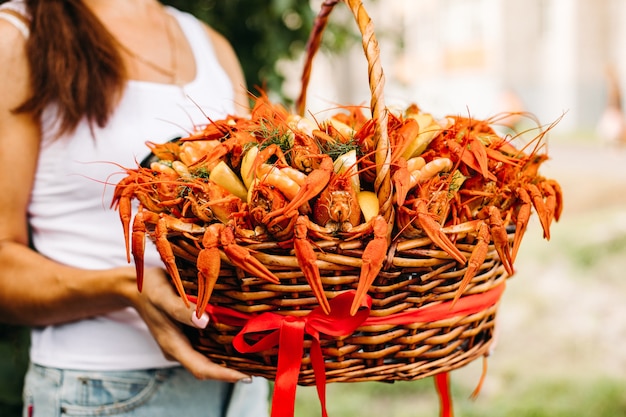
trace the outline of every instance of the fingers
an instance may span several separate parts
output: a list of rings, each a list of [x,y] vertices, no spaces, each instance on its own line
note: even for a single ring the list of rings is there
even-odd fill
[[[246,381],[250,379],[249,376],[238,371],[221,366],[213,362],[201,353],[195,350],[179,328],[172,323],[172,327],[168,329],[164,329],[155,336],[164,354],[167,357],[178,362],[190,372],[195,378],[203,380],[208,379],[220,380],[230,382]]]
[[[200,318],[196,318],[195,305],[185,306],[184,302],[174,291],[161,269],[151,269],[146,271],[146,278],[141,299],[137,308],[164,354],[167,358],[178,362],[198,379],[213,379],[231,382],[246,381],[251,380],[249,376],[238,371],[221,366],[213,362],[201,353],[195,350],[181,329],[181,324],[202,329],[208,325],[209,317],[205,312]]]

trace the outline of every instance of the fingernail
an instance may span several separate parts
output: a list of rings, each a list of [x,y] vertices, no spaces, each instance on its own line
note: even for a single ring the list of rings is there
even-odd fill
[[[238,382],[245,384],[251,384],[253,381],[252,377],[248,376],[239,380]]]
[[[194,313],[193,311],[191,320],[194,325],[199,328],[202,329],[206,328],[209,322],[209,317],[207,313],[203,313],[200,318],[197,317],[195,311]]]

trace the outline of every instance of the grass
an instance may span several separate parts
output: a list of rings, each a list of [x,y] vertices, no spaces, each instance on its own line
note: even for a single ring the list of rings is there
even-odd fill
[[[623,394],[626,388],[626,381],[618,379],[603,377],[585,380],[574,380],[564,377],[536,382],[525,386],[513,383],[510,388],[495,396],[473,400],[468,398],[469,391],[452,383],[455,417],[613,417],[626,415],[626,398]],[[376,382],[353,384],[328,384],[328,415],[347,417],[431,417],[438,416],[438,400],[431,377],[420,381],[389,384]],[[315,389],[310,387],[299,387],[296,408],[296,417],[319,417],[320,408]]]
[[[626,415],[626,398],[623,394],[626,387],[626,381],[608,378],[601,378],[585,380],[573,380],[565,375],[561,378],[544,381],[539,381],[516,391],[493,398],[488,401],[479,401],[471,405],[467,400],[459,402],[458,415],[468,417],[488,417],[492,416],[507,417],[613,417]]]

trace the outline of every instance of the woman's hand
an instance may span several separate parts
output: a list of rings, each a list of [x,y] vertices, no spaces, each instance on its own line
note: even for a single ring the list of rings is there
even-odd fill
[[[246,381],[250,380],[249,376],[235,370],[229,369],[214,363],[202,354],[194,349],[181,329],[181,324],[200,328],[204,328],[208,323],[209,319],[206,313],[198,320],[195,313],[195,305],[191,304],[190,307],[186,307],[183,301],[174,291],[163,270],[159,268],[150,268],[145,270],[144,282],[141,293],[136,293],[132,299],[133,306],[144,320],[167,359],[177,361],[199,379],[215,379],[229,382]]]

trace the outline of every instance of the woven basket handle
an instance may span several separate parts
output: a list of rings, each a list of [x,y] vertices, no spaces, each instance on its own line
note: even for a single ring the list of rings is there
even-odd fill
[[[374,141],[376,148],[376,176],[374,187],[379,202],[380,212],[389,222],[393,216],[392,193],[390,175],[391,152],[387,128],[388,122],[388,114],[384,102],[383,92],[385,80],[380,60],[380,52],[377,40],[375,36],[373,24],[363,5],[360,0],[343,0],[351,10],[361,33],[363,49],[368,63],[369,84],[371,96],[371,113],[375,124]],[[306,104],[306,94],[309,82],[313,59],[320,46],[323,32],[327,25],[330,12],[340,0],[325,0],[317,16],[306,47],[306,58],[301,80],[302,86],[300,95],[296,102],[296,109],[299,115],[304,116]]]

